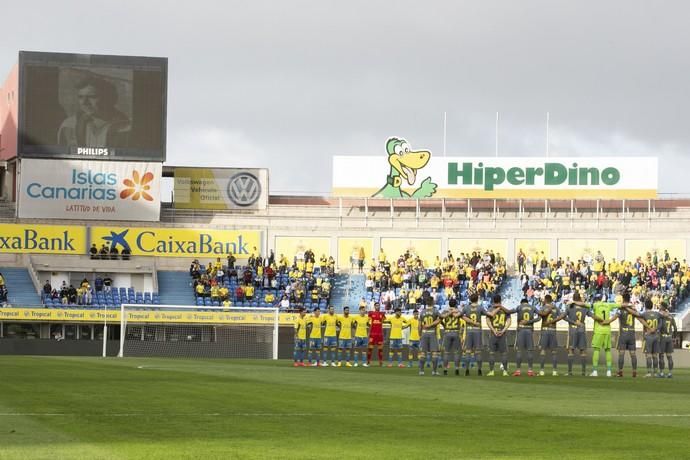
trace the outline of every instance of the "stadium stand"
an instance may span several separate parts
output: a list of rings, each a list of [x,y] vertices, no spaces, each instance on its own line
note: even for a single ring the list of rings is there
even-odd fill
[[[0,268],[0,272],[4,280],[4,284],[7,290],[6,303],[13,305],[38,305],[41,303],[40,298],[31,279],[29,272],[27,268],[9,267]]]

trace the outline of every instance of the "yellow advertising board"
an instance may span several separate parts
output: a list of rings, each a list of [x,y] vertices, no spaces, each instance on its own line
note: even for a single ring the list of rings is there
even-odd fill
[[[515,239],[515,262],[517,262],[517,257],[521,249],[526,257],[530,257],[534,262],[541,260],[542,254],[547,260],[551,260],[552,257],[551,252],[551,241],[542,239]]]
[[[647,240],[643,239],[625,240],[625,259],[632,262],[641,256],[645,261],[648,253],[652,256],[656,253],[659,260],[664,260],[664,251],[667,250],[671,261],[676,258],[680,261],[687,258],[687,240],[679,239]]]
[[[394,261],[396,260],[407,251],[414,255],[419,256],[425,264],[425,266],[432,266],[437,256],[441,257],[441,240],[430,238],[381,238],[381,247],[389,260]]]
[[[91,242],[100,247],[102,243],[108,246],[115,244],[120,254],[124,248],[129,248],[132,255],[141,256],[209,258],[224,257],[231,253],[240,259],[249,257],[252,253],[258,254],[261,247],[261,232],[257,231],[198,229],[187,228],[181,229],[161,228],[91,227]]]
[[[583,260],[590,260],[594,259],[599,250],[606,260],[610,261],[613,258],[618,258],[617,251],[617,240],[607,239],[558,239],[558,257],[564,260],[569,259],[572,261]]]
[[[72,254],[74,255],[87,254],[86,227],[80,226],[13,224],[0,224],[0,253]]]
[[[277,236],[275,239],[275,250],[276,260],[279,260],[281,255],[285,255],[290,263],[292,263],[293,258],[302,254],[309,249],[314,253],[317,263],[321,255],[331,256],[330,237],[297,237]]]
[[[270,313],[250,312],[235,312],[231,311],[223,312],[173,311],[127,310],[127,323],[162,323],[203,324],[274,324],[274,315]],[[34,321],[57,322],[101,323],[105,320],[109,323],[120,323],[121,314],[120,310],[110,310],[106,312],[102,310],[56,309],[34,308],[1,308],[0,313],[0,321]],[[279,325],[293,325],[298,313],[279,313]],[[103,317],[107,314],[107,318]]]
[[[364,250],[365,267],[373,257],[377,257],[373,253],[373,240],[370,238],[357,238],[345,237],[343,238],[338,238],[338,257],[337,261],[339,268],[343,269],[348,268],[356,268],[360,250],[360,248]]]
[[[474,252],[478,252],[483,253],[487,251],[492,251],[496,254],[500,254],[502,257],[506,257],[508,241],[504,239],[454,239],[452,238],[448,240],[448,248],[456,259],[461,253],[470,254]]]

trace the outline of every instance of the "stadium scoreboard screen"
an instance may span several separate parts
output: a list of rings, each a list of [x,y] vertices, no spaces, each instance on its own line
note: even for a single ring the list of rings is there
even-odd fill
[[[166,155],[167,58],[33,52],[20,51],[19,56],[19,96],[18,156],[26,158],[49,158],[164,162]]]

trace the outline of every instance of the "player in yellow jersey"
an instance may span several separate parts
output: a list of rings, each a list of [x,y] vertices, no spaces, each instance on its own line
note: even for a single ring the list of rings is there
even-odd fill
[[[360,306],[358,315],[354,317],[353,321],[356,325],[355,334],[355,342],[354,344],[355,348],[353,360],[355,368],[359,365],[358,362],[360,358],[363,366],[367,367],[366,360],[366,350],[368,346],[368,327],[370,320],[366,311],[366,306]]]
[[[295,335],[294,356],[294,367],[301,367],[305,366],[304,361],[304,357],[306,349],[307,325],[306,313],[304,309],[300,307],[299,311],[299,315],[294,324]]]
[[[345,356],[345,363],[346,367],[352,367],[350,360],[350,356],[352,348],[352,330],[354,323],[354,317],[350,316],[349,307],[345,306],[343,310],[343,315],[338,315],[338,324],[340,329],[339,336],[338,367],[342,366],[342,357]]]
[[[412,367],[412,361],[418,359],[419,347],[420,342],[419,323],[419,312],[416,308],[413,312],[413,316],[407,321],[407,325],[410,329],[409,339],[408,358],[408,367]]]
[[[324,317],[325,330],[324,331],[324,352],[326,352],[326,359],[324,360],[326,367],[329,363],[329,354],[330,356],[330,365],[334,367],[336,366],[337,339],[337,327],[338,317],[335,313],[334,306],[329,306],[327,313]]]
[[[407,321],[401,315],[401,307],[396,307],[394,311],[394,317],[388,317],[383,321],[390,324],[389,341],[389,360],[388,367],[392,367],[393,363],[394,355],[397,355],[398,368],[406,367],[402,363],[403,347],[402,343],[403,337],[402,332],[407,323]]]
[[[309,365],[318,367],[320,363],[322,367],[326,365],[322,362],[321,363],[322,353],[321,349],[322,347],[322,326],[324,322],[324,318],[320,316],[320,310],[318,307],[313,310],[313,314],[307,321],[308,326],[310,327],[309,342],[309,353],[310,351]]]

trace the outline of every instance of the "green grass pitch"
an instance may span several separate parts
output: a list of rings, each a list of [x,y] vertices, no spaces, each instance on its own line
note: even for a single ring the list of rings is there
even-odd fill
[[[224,360],[21,357],[5,356],[0,357],[0,458],[168,459],[173,458],[397,458],[680,458],[690,456],[690,370],[678,370],[672,379],[625,378],[553,377],[444,377],[418,376],[416,369],[360,368],[292,368],[287,361],[238,361]]]

